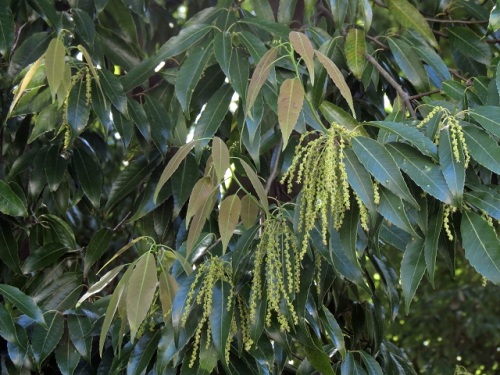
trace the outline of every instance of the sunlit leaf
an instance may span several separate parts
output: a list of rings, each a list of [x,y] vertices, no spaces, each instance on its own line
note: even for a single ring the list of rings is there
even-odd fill
[[[224,253],[238,223],[240,215],[241,209],[241,201],[237,195],[227,196],[220,204],[219,213],[219,230],[223,247],[223,253]]]
[[[463,127],[467,147],[472,158],[485,167],[497,174],[500,174],[500,147],[496,141],[494,140],[483,131],[474,127]]]
[[[313,86],[314,84],[314,50],[312,45],[308,37],[304,34],[300,32],[292,31],[289,35],[289,39],[291,44],[293,48],[300,56],[304,61],[308,70],[310,79]]]
[[[403,293],[405,300],[406,314],[409,314],[409,307],[422,278],[426,268],[424,246],[424,240],[417,238],[411,241],[407,246],[403,256],[401,267],[401,281]]]
[[[0,212],[12,216],[27,216],[26,203],[26,198],[19,195],[17,189],[14,191],[11,186],[0,179]]]
[[[274,64],[278,52],[277,48],[271,48],[266,52],[262,58],[258,63],[253,73],[247,90],[246,99],[245,115],[248,115],[258,95],[268,76],[271,69]]]
[[[66,246],[60,243],[48,243],[38,249],[34,250],[26,260],[22,267],[23,272],[26,273],[34,272],[52,264],[58,260],[62,256],[67,253],[68,249]]]
[[[292,79],[286,79],[282,84],[280,88],[280,93],[278,99],[278,119],[283,138],[283,149],[285,149],[289,138],[297,122],[300,112],[301,112],[304,98],[304,90],[299,79],[294,78]]]
[[[475,119],[481,126],[495,136],[500,138],[500,107],[494,106],[480,106],[470,111],[471,117]],[[498,79],[500,79],[500,76],[497,75]]]
[[[344,50],[349,68],[352,72],[358,79],[361,78],[365,65],[365,56],[366,48],[365,35],[364,31],[355,28],[351,28],[348,32],[346,39]]]
[[[267,199],[267,195],[261,182],[258,176],[254,171],[250,165],[243,161],[241,161],[248,178],[249,178],[259,198],[261,205],[267,213],[269,211],[269,207]]]
[[[50,43],[48,48],[45,54],[45,69],[50,90],[51,90],[53,100],[58,89],[63,79],[63,75],[65,70],[65,47],[62,41],[58,38],[54,38]]]
[[[259,207],[257,203],[255,202],[253,196],[246,195],[241,198],[241,212],[240,214],[243,226],[247,229],[251,228],[254,225],[258,215]]]
[[[231,331],[231,324],[233,317],[234,308],[232,307],[228,310],[229,303],[230,303],[229,299],[232,298],[232,287],[228,283],[221,281],[217,281],[214,286],[212,297],[212,308],[210,316],[210,323],[212,338],[220,360],[227,366],[225,356],[226,344]]]
[[[491,50],[487,43],[483,40],[470,29],[468,28],[456,26],[457,27],[450,27],[447,29],[450,40],[455,50],[468,57],[482,64],[489,65],[491,58]]]

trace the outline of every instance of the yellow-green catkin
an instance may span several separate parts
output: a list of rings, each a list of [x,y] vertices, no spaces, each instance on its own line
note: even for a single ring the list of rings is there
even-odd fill
[[[449,205],[445,205],[444,209],[443,226],[446,234],[449,240],[452,241],[454,240],[454,237],[450,227],[450,215],[458,210],[457,209],[457,208],[453,206]]]
[[[205,333],[207,338],[207,346],[210,346],[211,327],[210,329],[209,319],[212,309],[213,289],[217,281],[226,282],[231,285],[231,290],[233,290],[232,273],[230,265],[219,258],[212,258],[201,265],[197,270],[197,274],[195,279],[191,286],[186,299],[186,306],[190,306],[193,301],[196,287],[201,282],[200,288],[195,300],[198,305],[202,306],[202,315],[194,335],[193,352],[190,360],[189,367],[193,367],[197,356],[202,334]],[[182,326],[185,326],[190,310],[187,308],[182,317],[181,322]],[[232,307],[233,291],[228,298],[228,304],[226,307],[229,311]],[[233,337],[231,334],[228,340],[229,343],[226,347],[226,359],[229,355],[230,343]]]
[[[92,100],[92,89],[91,87],[92,77],[90,73],[88,66],[86,69],[85,67],[85,73],[86,93],[86,105],[88,106],[91,104]]]
[[[238,295],[236,301],[237,299],[238,313],[239,311],[242,340],[244,345],[245,350],[249,351],[253,345],[253,341],[250,336],[250,324],[249,313],[248,309],[240,295]]]
[[[307,133],[302,136],[295,155],[290,167],[281,180],[282,184],[287,183],[289,192],[291,192],[293,183],[302,184],[302,194],[299,221],[299,229],[305,234],[301,246],[301,258],[306,253],[309,240],[309,233],[315,226],[316,220],[320,218],[322,239],[326,245],[329,219],[336,229],[341,227],[346,211],[350,209],[350,192],[346,169],[344,149],[351,143],[351,138],[357,134],[334,122],[327,132],[304,144],[305,138],[316,133]]]
[[[256,319],[257,301],[262,300],[264,287],[266,290],[266,313],[265,317],[266,325],[270,326],[273,312],[275,313],[281,329],[286,332],[290,331],[290,324],[287,317],[282,311],[280,306],[283,301],[289,313],[293,324],[298,324],[298,319],[292,301],[293,292],[299,290],[300,274],[300,260],[296,237],[284,218],[269,217],[264,223],[260,242],[257,247],[253,271],[253,281],[250,299],[250,309],[249,316],[251,321]],[[262,277],[262,270],[264,266],[265,281]]]
[[[417,126],[417,128],[421,128],[427,124],[428,124],[431,119],[439,112],[443,110],[443,107],[439,106],[437,106],[432,109],[432,110]]]

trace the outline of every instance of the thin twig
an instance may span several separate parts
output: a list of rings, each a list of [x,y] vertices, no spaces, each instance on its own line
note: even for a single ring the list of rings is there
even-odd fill
[[[283,145],[283,141],[281,137],[278,145],[273,153],[273,158],[274,158],[272,166],[271,172],[266,183],[265,189],[266,195],[268,194],[270,189],[273,182],[276,177],[278,168],[279,160],[279,156]]]
[[[429,22],[444,23],[449,23],[468,24],[482,24],[487,23],[490,21],[484,20],[459,20],[441,19],[429,18],[425,18],[425,20]]]
[[[387,5],[386,5],[379,0],[373,0],[374,4],[379,6],[383,8],[387,8]]]
[[[435,34],[444,38],[448,38],[448,35],[440,31],[432,29],[432,32]]]
[[[387,50],[389,49],[388,45],[385,44],[379,41],[378,38],[368,35],[366,35],[366,38],[372,41],[376,44],[383,49]]]
[[[432,95],[440,92],[442,91],[438,89],[436,90],[435,90],[419,94],[413,95],[408,97],[409,100],[414,100],[419,99],[423,97]]]
[[[416,114],[411,104],[410,97],[403,89],[383,67],[379,64],[377,60],[367,53],[365,53],[365,57],[369,63],[373,65],[379,72],[397,92],[403,101],[404,105],[409,111],[412,118],[416,118]]]
[[[131,212],[128,212],[125,216],[112,230],[114,232],[116,232],[124,223],[129,217],[131,214]]]

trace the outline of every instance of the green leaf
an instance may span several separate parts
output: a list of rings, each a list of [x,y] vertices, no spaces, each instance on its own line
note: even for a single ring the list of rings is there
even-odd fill
[[[500,220],[500,199],[498,195],[493,195],[486,192],[475,191],[471,191],[464,194],[464,201],[468,203],[472,204],[497,220]]]
[[[325,329],[328,335],[333,342],[336,348],[340,353],[343,359],[346,355],[346,348],[343,334],[341,329],[338,323],[332,313],[328,310],[326,306],[322,305],[322,311],[324,315],[324,318],[322,318],[323,324],[325,325]]]
[[[221,240],[223,247],[223,253],[224,253],[238,223],[240,215],[241,209],[241,202],[237,194],[228,196],[220,203],[219,212],[219,231],[221,236]]]
[[[210,177],[206,176],[198,180],[192,190],[189,201],[186,216],[186,228],[188,227],[192,217],[201,210],[206,201],[211,197],[213,193],[215,188]]]
[[[60,39],[56,37],[50,42],[47,50],[45,54],[45,69],[48,83],[52,96],[53,101],[61,83],[63,79],[65,68],[65,47],[63,43]]]
[[[0,54],[4,56],[8,56],[9,55],[14,42],[14,36],[15,28],[14,19],[13,15],[9,6],[8,5],[1,7],[0,12]]]
[[[108,201],[105,208],[108,212],[110,210],[130,193],[136,189],[139,185],[152,171],[156,166],[160,158],[153,158],[149,161],[143,156],[140,157],[130,162],[130,164],[118,175],[113,184],[110,191]],[[156,191],[159,191],[158,187]]]
[[[164,157],[165,157],[170,140],[170,118],[168,113],[164,106],[158,100],[151,96],[147,96],[146,99],[145,107],[151,127],[151,136],[155,145],[162,155]]]
[[[463,210],[462,215],[460,230],[461,229],[462,244],[464,248],[466,257],[474,268],[487,279],[496,284],[500,284],[500,242],[494,228],[490,226],[481,216],[471,211]]]
[[[0,179],[0,212],[12,216],[26,216],[28,215],[26,207],[26,198],[17,194],[7,183]]]
[[[151,359],[156,352],[161,336],[161,330],[157,330],[154,332],[149,332],[140,338],[140,339],[134,347],[127,365],[127,375],[139,375],[143,373],[147,368]]]
[[[182,162],[180,166],[172,176],[171,179],[172,190],[174,199],[175,207],[174,215],[176,215],[182,208],[188,199],[197,181],[198,175],[198,167],[194,155],[188,154]]]
[[[67,334],[64,334],[58,344],[54,351],[57,364],[60,371],[62,375],[72,375],[77,367],[79,363],[81,358],[80,354],[76,351]]]
[[[454,198],[460,200],[463,194],[465,178],[465,160],[463,151],[459,142],[459,152],[460,160],[457,161],[453,151],[452,141],[449,128],[445,128],[440,131],[439,140],[439,160],[444,177]]]
[[[40,325],[36,325],[33,331],[32,340],[32,347],[34,359],[40,369],[42,363],[53,351],[62,337],[64,330],[64,320],[62,315],[57,312],[47,312],[45,315],[46,327]]]
[[[52,145],[46,155],[44,169],[50,191],[54,192],[57,191],[66,171],[69,161],[61,155],[59,145]]]
[[[90,241],[86,249],[84,257],[84,274],[87,274],[90,268],[108,249],[111,239],[113,235],[113,231],[109,228],[104,227],[98,230],[94,235]]]
[[[359,353],[361,357],[364,364],[368,371],[368,375],[383,375],[383,371],[380,365],[375,359],[375,358],[370,355],[364,351],[362,349]]]
[[[58,107],[57,103],[53,103],[52,105],[48,106],[38,113],[35,119],[35,124],[29,138],[28,143],[31,143],[40,136],[45,133],[53,130],[57,127],[62,123],[62,114]]]
[[[297,78],[290,79],[286,79],[281,85],[278,100],[278,119],[283,138],[283,150],[285,149],[289,138],[296,124],[302,109],[305,93],[301,81]]]
[[[173,301],[178,289],[178,285],[176,279],[170,274],[162,268],[159,277],[159,298],[161,303],[164,319],[166,321],[170,320],[170,316],[172,309]]]
[[[96,156],[81,148],[74,148],[73,161],[75,166],[76,174],[83,190],[91,202],[94,207],[98,208],[100,205],[100,200],[103,183],[103,177],[99,163]]]
[[[239,24],[240,23],[251,25],[266,31],[276,37],[281,37],[282,40],[285,41],[288,39],[289,32],[289,28],[276,22],[272,20],[267,20],[262,18],[256,17],[246,17],[248,18],[243,18],[239,20]]]
[[[71,12],[74,20],[78,35],[90,46],[93,46],[96,30],[93,20],[88,13],[80,9],[76,8],[72,8]]]
[[[235,48],[232,52],[230,61],[229,72],[229,82],[242,99],[246,98],[248,84],[249,72],[249,65],[247,57],[243,55],[243,54],[240,50]]]
[[[259,209],[258,205],[250,195],[246,195],[241,198],[241,212],[240,214],[242,223],[245,229],[249,229],[254,225],[258,215]]]
[[[135,100],[128,98],[128,113],[131,119],[135,124],[137,128],[146,141],[150,142],[151,138],[151,125],[147,116],[144,106]],[[146,98],[147,99],[151,98],[148,95]]]
[[[115,108],[121,113],[127,116],[128,111],[127,108],[127,98],[124,91],[122,84],[118,78],[113,73],[103,69],[98,70],[99,80],[106,95]]]
[[[464,55],[482,64],[489,65],[491,60],[491,50],[487,43],[484,41],[469,28],[462,27],[456,26],[458,27],[450,27],[447,29],[450,40],[454,49]]]
[[[315,52],[311,43],[308,37],[304,34],[300,32],[293,31],[289,33],[289,39],[291,44],[293,48],[300,56],[305,63],[308,71],[310,80],[312,85],[314,85],[314,54]]]
[[[213,52],[213,44],[208,44],[196,49],[190,53],[182,64],[177,74],[175,86],[175,93],[183,110],[188,118],[190,117],[189,113],[191,109],[190,106],[192,94],[202,75],[210,59]]]
[[[118,275],[125,265],[120,265],[109,271],[100,278],[96,283],[91,286],[83,296],[79,299],[77,303],[77,307],[85,300],[89,297],[99,292],[105,287]]]
[[[93,338],[92,333],[92,322],[89,317],[83,316],[75,315],[71,315],[67,317],[68,330],[70,338],[76,350],[81,356],[87,360],[90,360],[92,341]]]
[[[39,59],[35,61],[35,62],[26,73],[18,88],[13,100],[12,101],[9,110],[8,116],[12,115],[13,110],[31,81],[36,73],[41,63],[41,56]]]
[[[9,268],[13,271],[17,273],[21,273],[19,257],[18,246],[15,238],[13,234],[12,229],[8,223],[0,219],[0,260]]]
[[[496,137],[500,139],[500,107],[494,106],[481,106],[476,108],[475,108],[469,112],[472,118],[476,120],[484,129],[488,131]],[[500,79],[500,75],[497,74],[497,79]]]
[[[439,239],[443,223],[443,206],[441,205],[437,213],[436,213],[431,217],[429,218],[428,229],[425,237],[424,248],[425,261],[428,275],[432,285],[434,288],[434,282],[435,266]]]
[[[360,123],[359,123],[351,116],[345,111],[341,108],[327,101],[322,101],[320,106],[320,110],[322,114],[329,123],[335,122],[352,131],[356,131],[364,136],[368,136],[365,130]],[[307,109],[309,107],[307,105],[303,108]]]
[[[365,137],[355,137],[352,141],[354,151],[359,160],[364,166],[380,184],[384,186],[401,198],[405,200],[417,208],[418,204],[409,191],[397,165],[392,157],[385,147],[373,139]]]
[[[219,32],[216,32],[213,43],[214,43],[214,54],[222,70],[227,77],[231,76],[230,75],[230,62],[231,58],[232,48],[231,34],[227,31],[223,31]]]
[[[396,21],[403,27],[417,31],[422,37],[424,37],[431,46],[437,49],[438,48],[438,44],[430,27],[425,19],[419,11],[406,0],[389,0],[388,5],[391,13]]]
[[[348,66],[356,78],[360,79],[363,73],[365,65],[365,57],[366,49],[365,34],[363,30],[353,28],[348,31],[346,39],[344,50]]]
[[[5,307],[4,304],[0,304],[0,336],[10,343],[18,344],[19,340],[17,336],[16,327],[12,318],[12,317]]]
[[[173,174],[178,168],[181,163],[186,157],[190,152],[197,142],[192,141],[181,146],[174,156],[171,158],[160,177],[159,181],[154,193],[154,201],[156,202],[159,193],[166,182],[170,179]]]
[[[60,243],[48,243],[33,252],[26,260],[22,267],[22,271],[26,274],[36,271],[53,264],[61,257],[68,252],[68,248],[64,245]]]
[[[225,142],[218,137],[214,137],[212,143],[212,157],[213,163],[218,180],[220,181],[224,180],[225,173],[230,167],[230,157],[229,150]]]
[[[74,250],[79,248],[76,243],[75,236],[73,231],[69,225],[63,220],[59,217],[52,215],[42,215],[38,218],[38,222],[46,228],[50,228],[52,231],[53,242],[59,242],[64,245],[69,249]]]
[[[372,125],[384,130],[392,133],[398,136],[414,145],[422,154],[432,157],[434,159],[436,159],[437,153],[437,148],[435,144],[427,137],[415,128],[402,123],[387,121],[376,121],[367,123],[368,125]]]
[[[373,183],[370,175],[359,161],[352,149],[345,149],[345,162],[348,182],[354,191],[360,198],[370,212],[376,212],[377,207],[374,202],[374,196]]]
[[[274,64],[277,56],[278,50],[277,48],[270,48],[264,55],[258,63],[253,73],[247,90],[246,99],[245,116],[247,116],[252,108],[258,95],[268,76],[270,71]]]
[[[482,165],[496,174],[500,174],[500,147],[496,141],[494,140],[483,131],[474,127],[463,127],[467,148],[472,158]]]
[[[388,40],[389,46],[400,69],[419,92],[429,91],[429,81],[427,73],[424,68],[417,55],[410,46],[403,41],[393,38]]]
[[[154,255],[150,252],[147,252],[139,259],[127,285],[127,296],[126,300],[127,318],[129,323],[131,339],[132,343],[141,324],[147,315],[155,294],[157,281],[156,264]]]
[[[196,147],[196,154],[200,155],[202,150],[209,142],[211,137],[215,134],[229,109],[229,105],[231,101],[233,90],[230,85],[225,84],[214,93],[213,95],[208,101],[205,108],[197,122],[194,132],[193,139],[198,141]]]
[[[424,191],[445,203],[452,204],[452,196],[440,167],[408,145],[399,143],[392,143],[387,145],[387,148],[398,165],[400,169],[404,172]]]
[[[9,77],[14,77],[26,67],[30,64],[36,61],[42,62],[40,58],[45,52],[52,38],[52,34],[47,32],[38,32],[40,33],[35,33],[30,36],[18,47],[16,49],[13,54],[9,65],[8,72]]]
[[[492,9],[490,13],[489,21],[488,26],[488,31],[491,33],[496,32],[499,28],[500,30],[500,7],[498,7],[498,1],[497,3]]]
[[[422,278],[426,268],[424,246],[424,240],[416,238],[409,242],[404,253],[401,265],[401,283],[405,302],[406,314],[409,313],[410,304],[415,294],[417,288]]]
[[[332,80],[339,90],[341,94],[348,104],[353,116],[356,116],[354,108],[353,100],[351,92],[340,69],[326,56],[319,51],[315,51],[316,56],[325,69]]]
[[[405,209],[402,199],[392,193],[388,189],[380,188],[380,203],[377,209],[379,213],[391,223],[409,233],[413,236],[420,238],[411,224],[405,211]]]
[[[266,193],[262,184],[258,176],[254,171],[251,166],[246,163],[245,161],[241,160],[241,163],[250,181],[258,196],[262,206],[264,208],[265,212],[269,212],[269,207]]]
[[[230,302],[229,299],[233,298],[232,293],[232,287],[229,283],[219,280],[214,285],[212,297],[212,307],[210,315],[210,324],[213,342],[218,354],[220,360],[226,367],[227,365],[225,357],[226,344],[231,331],[231,324],[233,317],[233,313],[234,309],[232,305],[235,301]],[[231,309],[228,310],[228,306],[231,302]]]
[[[84,129],[88,123],[90,112],[90,107],[86,97],[86,83],[84,79],[79,79],[73,86],[70,91],[67,101],[67,121],[72,131],[72,139],[76,138]]]
[[[188,235],[186,243],[186,257],[188,257],[193,249],[198,240],[200,235],[207,220],[210,216],[216,200],[216,196],[217,192],[213,189],[212,192],[208,198],[203,202],[201,207],[199,211],[194,215],[191,225],[189,229]]]

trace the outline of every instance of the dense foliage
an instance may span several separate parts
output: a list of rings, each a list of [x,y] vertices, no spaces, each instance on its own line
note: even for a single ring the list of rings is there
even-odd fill
[[[45,373],[82,374],[243,374],[413,374],[494,373],[499,370],[500,204],[498,178],[500,171],[500,10],[493,1],[335,0],[217,0],[5,0],[0,9],[0,337],[1,372],[8,374]]]

